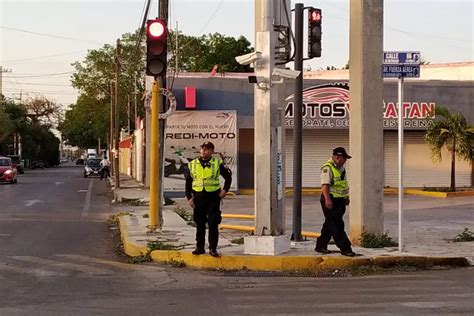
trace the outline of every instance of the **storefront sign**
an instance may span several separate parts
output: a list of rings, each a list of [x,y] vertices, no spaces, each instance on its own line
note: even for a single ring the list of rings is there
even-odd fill
[[[167,118],[165,131],[164,166],[164,191],[172,191],[185,192],[185,179],[184,174],[188,163],[200,155],[200,145],[207,141],[212,142],[215,146],[216,156],[221,158],[225,164],[232,172],[232,183],[231,190],[237,190],[237,135],[237,116],[236,111],[176,111]]]
[[[309,88],[303,91],[303,128],[349,128],[349,123],[350,105],[349,88],[347,83],[334,83],[332,84],[326,84]],[[425,102],[403,102],[404,126],[408,129],[424,129],[433,122],[427,118],[434,114],[435,106],[435,102]],[[398,125],[398,107],[396,101],[384,101],[383,105],[384,113],[383,125],[384,129],[396,129]],[[285,126],[292,127],[294,114],[293,94],[286,99],[288,102],[285,109]]]

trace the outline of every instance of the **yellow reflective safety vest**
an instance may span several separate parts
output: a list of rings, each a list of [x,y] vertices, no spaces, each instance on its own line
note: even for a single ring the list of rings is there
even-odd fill
[[[346,178],[342,179],[342,174],[340,170],[336,167],[332,159],[330,159],[320,168],[322,169],[326,167],[329,167],[333,175],[333,180],[331,184],[330,185],[329,192],[336,198],[344,198],[349,196],[349,189],[348,182]]]
[[[198,157],[189,163],[190,174],[193,180],[192,185],[192,189],[197,192],[202,192],[204,188],[205,192],[214,192],[220,189],[220,165],[222,162],[221,160],[213,157],[209,160],[209,166],[203,167]]]

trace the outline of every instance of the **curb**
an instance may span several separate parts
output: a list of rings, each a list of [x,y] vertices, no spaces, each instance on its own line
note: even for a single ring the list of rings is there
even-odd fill
[[[474,190],[463,191],[453,192],[445,192],[425,191],[418,189],[404,189],[404,194],[423,196],[427,196],[443,198],[454,197],[459,197],[474,196]],[[302,190],[302,196],[316,196],[321,193],[321,189],[315,188],[306,188]],[[254,195],[254,189],[244,188],[239,190],[239,195]],[[384,188],[384,195],[398,195],[398,189],[392,188]],[[291,197],[293,193],[293,189],[286,189],[285,196]]]
[[[404,265],[420,268],[427,268],[433,266],[460,267],[470,266],[469,261],[463,257],[435,257],[413,256],[383,256],[351,258],[343,257],[320,256],[316,255],[312,256],[268,256],[246,255],[227,255],[217,258],[206,255],[196,256],[187,251],[165,250],[154,250],[150,254],[153,261],[168,264],[173,264],[178,263],[189,267],[205,269],[224,270],[282,271],[286,272],[307,271],[321,271],[345,268],[356,268],[364,266],[369,266],[387,268]],[[130,237],[124,222],[118,216],[121,237],[125,253],[131,257],[147,254],[149,250],[147,247],[137,245],[130,241]]]
[[[248,255],[234,256],[232,255],[216,258],[206,255],[194,256],[190,252],[178,251],[156,250],[151,252],[151,256],[154,261],[165,263],[177,263],[195,268],[221,270],[242,270],[292,272],[301,271],[321,271],[345,268],[356,268],[364,266],[371,266],[375,267],[388,268],[400,266],[411,266],[419,268],[427,268],[433,266],[441,266],[462,267],[469,266],[469,261],[465,258],[460,257],[446,258],[441,258],[417,256],[404,256],[360,258],[352,258],[321,256],[262,256]]]

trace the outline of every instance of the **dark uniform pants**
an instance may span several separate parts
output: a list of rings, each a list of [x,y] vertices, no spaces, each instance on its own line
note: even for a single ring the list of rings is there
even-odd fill
[[[197,226],[196,237],[196,248],[204,249],[205,244],[206,224],[207,222],[209,229],[208,240],[210,249],[217,249],[219,235],[218,226],[221,222],[221,218],[219,190],[215,192],[194,192],[194,205],[195,203],[193,218]]]
[[[337,246],[341,251],[345,252],[352,251],[351,243],[346,234],[344,230],[344,225],[343,216],[346,210],[345,198],[334,198],[331,194],[331,199],[333,203],[333,208],[331,209],[326,208],[325,204],[325,200],[323,195],[321,195],[321,200],[320,200],[325,219],[321,232],[321,236],[317,240],[316,245],[316,249],[326,249],[331,237],[333,238]]]

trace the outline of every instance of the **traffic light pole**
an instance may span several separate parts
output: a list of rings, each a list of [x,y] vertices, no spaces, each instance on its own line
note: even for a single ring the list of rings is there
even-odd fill
[[[159,101],[159,96],[158,94],[160,81],[155,79],[152,85],[151,102],[151,129],[150,172],[150,191],[149,224],[147,227],[147,232],[154,232],[161,227],[160,215],[161,199],[161,165],[160,160],[161,139],[159,131],[160,130],[159,109],[160,108]]]
[[[292,239],[295,241],[302,241],[302,237],[301,233],[302,229],[302,110],[303,70],[303,3],[295,3],[295,62],[294,67],[296,71],[301,71],[299,75],[295,80],[294,102],[293,106],[294,110],[293,139],[294,144],[293,159],[293,230]]]

